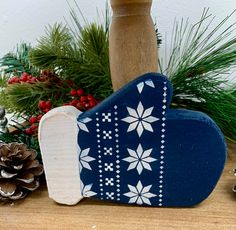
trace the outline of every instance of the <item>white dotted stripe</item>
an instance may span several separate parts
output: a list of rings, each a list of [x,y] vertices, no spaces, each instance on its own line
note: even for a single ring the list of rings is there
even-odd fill
[[[162,104],[163,102],[162,111],[162,117],[161,122],[162,120],[161,128],[162,126],[161,133],[161,139],[160,154],[159,179],[159,183],[158,200],[158,204],[159,206],[163,206],[163,181],[164,177],[165,161],[165,155],[166,129],[166,117],[165,117],[167,106],[167,82],[164,82],[163,91],[163,97]]]
[[[100,137],[101,139],[100,128],[99,119],[99,115],[100,114],[96,113],[96,135],[97,139],[98,155],[98,167],[99,171],[98,169],[99,175],[99,187],[101,200],[105,199],[104,198],[103,195],[104,197],[104,193],[103,186],[104,182],[103,173],[102,158],[101,154],[102,154],[100,142],[101,142]]]
[[[116,179],[115,177],[116,183],[116,200],[119,201],[120,199],[120,161],[119,156],[120,158],[119,141],[119,125],[117,121],[118,121],[118,112],[117,110],[118,108],[115,104],[114,108],[115,112],[114,110],[115,129],[115,143],[116,143],[115,147],[116,163]]]

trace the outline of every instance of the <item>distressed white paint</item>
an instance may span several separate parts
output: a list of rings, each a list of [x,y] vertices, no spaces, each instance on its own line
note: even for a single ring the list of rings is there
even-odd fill
[[[76,119],[81,112],[72,106],[61,106],[63,107],[56,108],[48,112],[42,119],[39,126],[39,139],[45,174],[48,188],[49,196],[51,198],[55,201],[62,204],[73,205],[79,202],[83,197],[81,194],[80,172],[78,158],[78,147],[77,142],[78,128]]]
[[[15,47],[17,43],[24,41],[29,42],[34,45],[36,44],[36,40],[44,33],[45,26],[50,25],[56,22],[64,22],[64,17],[70,22],[69,10],[69,6],[67,2],[74,8],[74,0],[39,0],[35,1],[29,0],[0,0],[0,57]],[[236,8],[236,4],[235,0],[207,0],[209,1],[201,0],[153,0],[152,14],[154,21],[156,20],[158,24],[159,30],[165,40],[166,35],[170,39],[174,18],[180,19],[189,17],[189,22],[196,22],[199,18],[204,7],[209,7],[212,14],[216,16],[216,23],[222,20],[227,15],[231,13]],[[105,4],[106,0],[77,0],[78,5],[88,21],[97,21],[97,12],[104,12]],[[236,14],[230,19],[229,24],[236,21]]]

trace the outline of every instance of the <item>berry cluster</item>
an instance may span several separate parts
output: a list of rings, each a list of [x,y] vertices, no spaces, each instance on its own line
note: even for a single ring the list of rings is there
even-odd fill
[[[49,70],[43,70],[39,76],[33,76],[28,73],[24,72],[20,75],[22,76],[15,76],[11,77],[8,81],[8,84],[23,83],[27,83],[32,84],[38,82],[44,82],[46,81],[56,83],[56,84],[60,82],[61,80],[55,73]]]
[[[29,119],[30,127],[28,127],[25,131],[26,134],[31,135],[36,134],[38,129],[38,124],[41,119],[43,115],[41,114],[37,116],[33,116]]]
[[[48,70],[43,70],[38,77],[31,76],[31,75],[25,72],[19,77],[15,76],[9,79],[8,84],[23,83],[27,83],[31,84],[39,82],[44,82],[47,86],[51,84],[55,85],[55,83],[58,87],[65,88],[62,90],[66,91],[62,94],[65,96],[65,101],[71,100],[63,105],[69,105],[73,106],[82,111],[85,111],[94,107],[98,102],[92,94],[86,94],[84,90],[76,85],[72,80],[64,80],[60,79],[58,75],[52,71]],[[28,122],[29,122],[30,126],[25,129],[25,133],[29,135],[33,135],[37,134],[38,128],[38,124],[44,114],[45,114],[53,108],[52,99],[47,100],[39,100],[38,105],[39,112],[37,116],[36,115],[29,118]],[[57,95],[54,95],[53,101],[57,101]],[[54,106],[61,106],[57,102]],[[68,88],[71,89],[69,93],[67,90]],[[61,97],[60,94],[58,97]]]
[[[49,99],[48,101],[39,101],[38,106],[39,109],[44,113],[46,113],[52,109],[52,103]]]
[[[77,88],[79,89],[71,89],[70,94],[71,98],[72,98],[70,102],[63,105],[69,105],[73,106],[82,111],[85,111],[92,108],[96,105],[98,104],[98,102],[94,97],[92,94],[85,94],[85,91],[81,88]],[[51,100],[47,100],[47,101],[40,100],[38,103],[38,107],[40,111],[40,113],[39,115],[30,117],[29,121],[30,125],[30,127],[29,127],[25,130],[26,134],[31,135],[37,134],[38,129],[38,125],[43,115],[52,109],[53,107]]]
[[[58,84],[62,82],[62,81],[56,73],[52,71],[48,70],[43,70],[40,75],[39,78],[40,81],[44,81],[51,82],[54,84]]]
[[[33,135],[37,133],[38,129],[38,124],[45,113],[46,113],[52,109],[52,102],[50,100],[46,101],[44,101],[40,100],[38,104],[38,108],[40,109],[41,113],[37,116],[33,116],[29,118],[30,127],[29,127],[25,130],[26,134],[31,135]]]
[[[8,84],[23,83],[30,83],[30,84],[34,83],[38,81],[40,81],[40,79],[25,72],[23,72],[20,77],[16,76],[11,77],[8,81]]]
[[[72,99],[69,103],[63,104],[66,105],[71,105],[75,107],[80,110],[84,111],[93,108],[96,104],[97,106],[98,102],[94,97],[92,94],[87,94],[87,96],[82,88],[77,88],[79,89],[72,89],[70,92],[71,97],[72,95]]]

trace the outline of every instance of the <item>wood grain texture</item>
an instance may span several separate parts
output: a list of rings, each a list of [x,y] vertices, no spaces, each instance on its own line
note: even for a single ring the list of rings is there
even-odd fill
[[[130,81],[143,74],[149,72],[157,72],[158,68],[157,47],[157,41],[153,22],[150,15],[150,11],[152,0],[110,0],[113,11],[113,14],[110,31],[109,40],[109,46],[110,64],[112,79],[113,89],[116,90],[120,88]]]
[[[14,204],[0,205],[0,229],[18,229],[22,230],[45,229],[68,229],[85,230],[89,229],[102,230],[170,230],[205,230],[236,230],[236,196],[231,189],[236,182],[232,169],[236,167],[236,145],[229,145],[229,158],[223,174],[216,188],[208,199],[203,202],[199,205],[193,208],[148,208],[133,206],[121,205],[113,203],[108,203],[86,199],[82,200],[77,206],[67,206],[59,205],[48,198],[48,193],[45,186],[41,186],[41,188],[32,194],[26,199]]]
[[[62,107],[55,108],[48,112],[41,120],[39,126],[39,134],[38,136],[45,173],[50,198],[59,203],[64,204],[73,205],[79,202],[82,198],[80,190],[80,174],[78,160],[78,153],[77,134],[78,136],[77,118],[81,112],[72,106],[60,106]]]

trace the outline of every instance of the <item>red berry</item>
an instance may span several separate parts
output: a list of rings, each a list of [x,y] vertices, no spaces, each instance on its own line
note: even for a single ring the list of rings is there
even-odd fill
[[[28,73],[24,72],[23,72],[21,76],[22,77],[28,77],[30,75]]]
[[[76,106],[79,101],[79,100],[74,99],[75,100],[73,100],[69,103],[73,106]]]
[[[31,80],[31,82],[36,82],[37,80],[37,78],[36,77],[32,77]]]
[[[90,100],[89,103],[89,105],[91,108],[95,106],[96,104],[97,103],[93,100]]]
[[[12,79],[9,79],[8,82],[8,84],[12,84],[13,83]]]
[[[80,110],[84,109],[83,104],[80,102],[78,102],[75,107]]]
[[[37,122],[38,118],[37,120],[37,117],[31,117],[29,120],[29,121],[32,125],[33,123]]]
[[[23,77],[23,74],[20,78],[20,81],[25,82],[28,80],[27,76],[25,74]]]
[[[39,101],[38,105],[39,109],[43,110],[46,109],[46,102],[44,101]]]
[[[84,94],[84,90],[81,88],[80,87],[77,91],[77,94],[79,97],[83,95]]]
[[[43,114],[39,114],[41,115],[38,115],[37,120],[40,121],[43,116]]]
[[[81,102],[86,102],[87,101],[87,97],[85,96],[81,96],[80,99]]]
[[[30,127],[30,128],[32,131],[38,128],[39,127],[34,124],[33,123]]]
[[[50,101],[46,101],[45,106],[47,109],[51,109],[52,107],[52,102]]]
[[[91,106],[89,105],[91,104],[87,103],[83,106],[87,109]]]
[[[31,128],[28,128],[25,130],[26,134],[31,135],[33,134],[33,132]]]
[[[83,106],[84,108],[87,103],[86,101],[85,101],[81,102],[81,103]]]
[[[94,100],[94,98],[92,94],[88,94],[87,97],[88,100],[91,101],[89,100]]]
[[[46,113],[50,111],[51,110],[47,108],[42,111],[45,113]]]
[[[70,92],[71,96],[76,96],[77,95],[77,91],[74,89],[73,88]]]
[[[12,85],[14,83],[19,83],[20,81],[20,79],[16,76],[12,77],[10,80]]]

